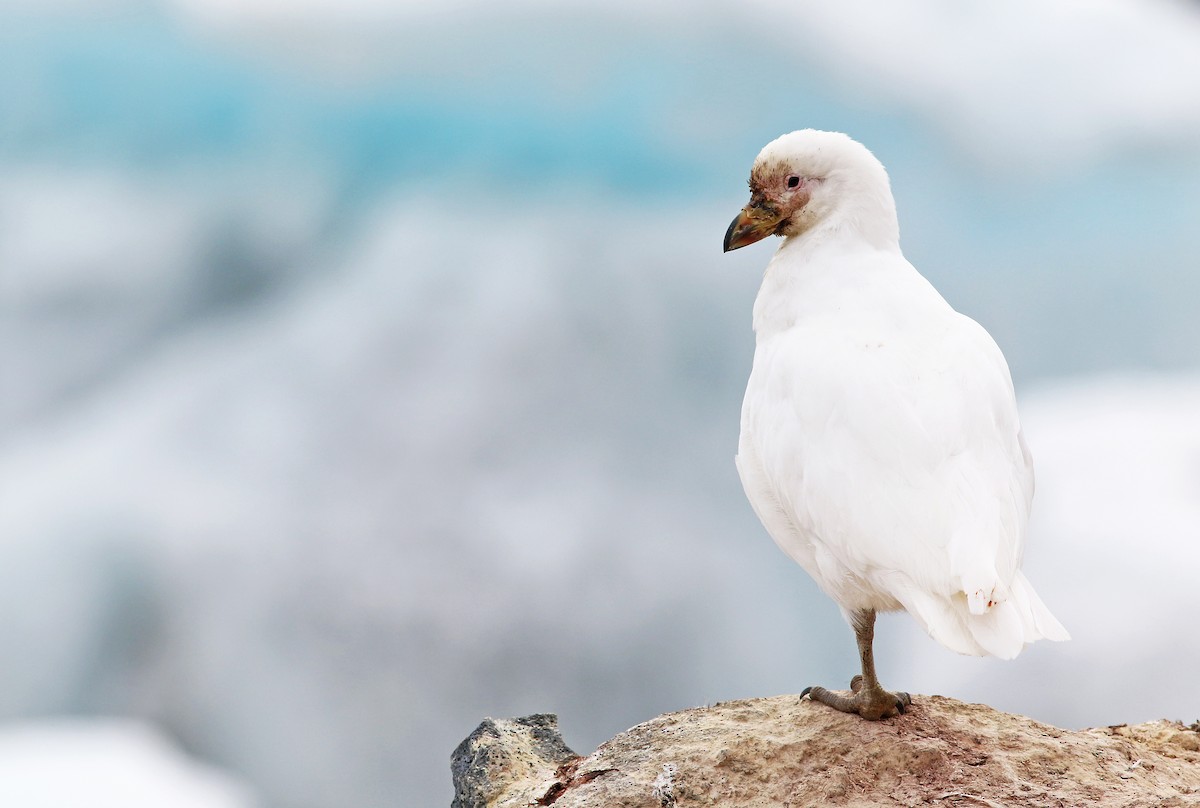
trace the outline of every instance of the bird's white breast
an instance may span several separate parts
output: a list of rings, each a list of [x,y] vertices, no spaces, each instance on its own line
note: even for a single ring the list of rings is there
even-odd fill
[[[992,340],[977,324],[954,311],[897,251],[817,249],[801,252],[785,243],[769,267],[755,305],[756,354],[743,405],[738,466],[748,498],[775,541],[845,609],[899,609],[913,587],[948,598],[963,590],[962,578],[992,573],[1010,579],[1018,567],[1032,490],[1032,472],[1021,450],[1015,404],[1006,363]]]

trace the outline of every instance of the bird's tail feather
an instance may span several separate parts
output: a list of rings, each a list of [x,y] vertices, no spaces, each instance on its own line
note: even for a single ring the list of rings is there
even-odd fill
[[[1068,640],[1069,634],[1043,603],[1019,570],[1011,585],[1008,600],[991,606],[982,614],[972,614],[965,594],[959,593],[950,597],[938,597],[914,587],[904,593],[901,602],[933,638],[946,647],[961,654],[979,656],[990,655],[1005,659],[1012,659],[1028,644],[1040,639]]]
[[[1031,642],[1042,638],[1054,641],[1065,641],[1070,639],[1070,635],[1065,628],[1048,609],[1022,573],[1018,570],[1012,583],[1010,596],[1026,623],[1026,642]]]
[[[973,614],[964,606],[959,611],[973,637],[988,654],[1003,659],[1014,659],[1023,648],[1027,640],[1024,623],[1018,609],[1010,600],[990,606],[983,614]]]
[[[962,617],[952,606],[948,599],[938,598],[914,587],[907,591],[899,598],[906,609],[917,621],[931,637],[947,648],[961,654],[968,655],[985,656],[988,652],[974,637],[967,627]]]

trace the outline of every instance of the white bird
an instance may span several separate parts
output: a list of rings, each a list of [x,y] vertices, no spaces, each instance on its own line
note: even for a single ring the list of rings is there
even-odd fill
[[[911,700],[907,693],[886,693],[875,676],[872,648],[876,612],[906,609],[935,640],[958,653],[1013,658],[1033,640],[1070,638],[1019,571],[1034,488],[1032,461],[1021,432],[1010,373],[1000,349],[982,326],[954,310],[901,254],[896,208],[885,168],[865,146],[840,133],[805,130],[785,134],[762,149],[750,173],[751,198],[725,233],[725,252],[775,234],[784,238],[768,266],[752,312],[757,346],[743,404],[737,466],[749,502],[772,538],[839,606],[856,633],[863,671],[851,683],[852,695],[816,687],[804,691],[815,701],[874,720],[902,713]]]

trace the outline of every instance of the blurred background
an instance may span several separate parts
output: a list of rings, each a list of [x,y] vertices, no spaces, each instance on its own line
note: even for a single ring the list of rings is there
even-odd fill
[[[858,669],[852,636],[833,604],[770,541],[745,502],[733,465],[742,392],[753,349],[749,312],[771,245],[720,254],[757,149],[780,133],[806,127],[846,130],[890,168],[907,255],[953,304],[990,329],[1012,365],[1040,483],[1025,571],[1075,640],[1031,647],[1014,663],[956,657],[924,636],[906,615],[882,619],[877,654],[885,685],[979,701],[1067,727],[1200,717],[1197,571],[1200,553],[1200,3],[1171,0],[731,2],[304,0],[6,0],[0,6],[0,769],[66,787],[79,770],[128,773],[123,806],[318,808],[448,805],[450,751],[484,718],[554,711],[577,752],[666,710],[843,683]]]

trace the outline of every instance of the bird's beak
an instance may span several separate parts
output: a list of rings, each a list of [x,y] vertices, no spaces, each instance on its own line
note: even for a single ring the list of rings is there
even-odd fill
[[[775,232],[781,220],[779,214],[764,200],[752,200],[740,212],[730,225],[724,238],[724,252],[728,252],[756,242]]]

